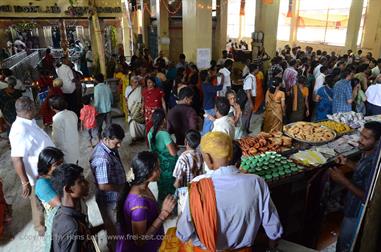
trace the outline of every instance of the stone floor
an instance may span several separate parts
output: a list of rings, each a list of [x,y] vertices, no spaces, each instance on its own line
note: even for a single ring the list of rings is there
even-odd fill
[[[21,197],[21,184],[11,164],[10,157],[10,149],[7,141],[3,140],[0,143],[0,176],[3,180],[4,186],[3,190],[6,196],[6,201],[13,206],[13,220],[11,224],[5,228],[6,236],[11,238],[0,242],[0,251],[43,251],[43,241],[34,230],[31,218],[30,201]],[[89,168],[89,159],[92,149],[88,147],[87,132],[81,132],[80,137],[80,158],[79,165],[83,167],[85,176],[89,181],[91,186],[90,195],[87,201],[89,212],[89,220],[94,225],[101,224],[102,220],[94,198],[94,179]],[[127,170],[129,167],[129,162],[136,153],[146,149],[145,143],[141,142],[132,146],[129,145],[131,139],[128,133],[122,144],[120,151],[122,162]],[[122,118],[116,118],[112,121],[119,124],[125,128],[125,124]],[[104,247],[105,233],[100,234],[100,246]],[[157,189],[153,186],[153,191],[157,194]]]
[[[0,176],[3,180],[4,186],[3,190],[6,196],[7,202],[13,206],[13,221],[5,230],[8,238],[0,242],[0,251],[26,251],[31,252],[43,251],[43,241],[34,230],[31,220],[30,200],[21,198],[21,184],[11,164],[10,157],[10,149],[6,140],[0,140]],[[87,132],[81,132],[80,137],[80,146],[81,158],[79,163],[84,169],[85,176],[90,182],[91,188],[89,197],[87,201],[89,213],[89,220],[94,225],[102,224],[102,220],[97,206],[94,199],[94,179],[89,169],[89,165],[88,161],[91,154],[92,149],[88,147]],[[122,147],[120,149],[120,153],[125,169],[129,169],[129,164],[131,159],[136,153],[147,149],[144,142],[129,146],[131,139],[126,129],[126,137],[122,143]],[[253,115],[251,127],[252,134],[257,134],[260,130],[262,122],[262,115]],[[99,243],[102,251],[106,251],[105,246],[105,234],[104,232],[99,235]],[[119,124],[126,128],[123,118],[114,118],[112,121]],[[175,225],[175,219],[165,222],[165,228]],[[151,187],[154,194],[157,194],[157,188],[154,183]]]

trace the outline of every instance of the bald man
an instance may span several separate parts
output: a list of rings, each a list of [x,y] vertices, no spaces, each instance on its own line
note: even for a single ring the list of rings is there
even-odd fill
[[[250,252],[259,228],[262,225],[271,241],[270,246],[275,248],[276,242],[281,236],[283,231],[276,208],[271,200],[268,186],[262,178],[252,174],[242,174],[235,166],[229,165],[232,155],[232,141],[228,134],[220,132],[212,132],[205,135],[201,141],[200,147],[204,160],[209,168],[213,170],[212,174],[197,176],[190,185],[189,194],[190,200],[186,203],[184,211],[180,217],[177,226],[177,237],[184,242],[192,241],[193,246],[211,251],[222,250],[231,250],[245,252]],[[204,198],[209,204],[202,204]]]

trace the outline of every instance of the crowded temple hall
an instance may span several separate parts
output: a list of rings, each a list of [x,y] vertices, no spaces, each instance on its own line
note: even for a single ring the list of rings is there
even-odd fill
[[[378,252],[381,239],[381,6],[380,0],[27,0],[0,0],[0,251],[21,252],[299,252]]]

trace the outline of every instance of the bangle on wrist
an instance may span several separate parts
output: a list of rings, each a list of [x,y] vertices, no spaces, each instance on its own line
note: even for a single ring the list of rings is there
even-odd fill
[[[28,181],[26,182],[22,182],[22,186],[25,186],[31,183]]]
[[[158,218],[161,222],[165,222],[165,219],[167,218],[161,218],[159,214]]]
[[[168,211],[169,210],[163,209],[162,212],[164,211],[165,212],[169,215],[172,213]]]
[[[163,221],[165,221],[168,217],[170,215],[163,214],[159,214],[158,218]]]

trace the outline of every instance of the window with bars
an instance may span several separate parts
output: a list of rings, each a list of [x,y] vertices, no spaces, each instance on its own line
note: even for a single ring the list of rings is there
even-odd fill
[[[252,33],[255,29],[255,16],[256,0],[245,0],[245,9],[243,17],[240,14],[241,0],[228,0],[228,21],[227,34],[229,38],[250,38]]]

